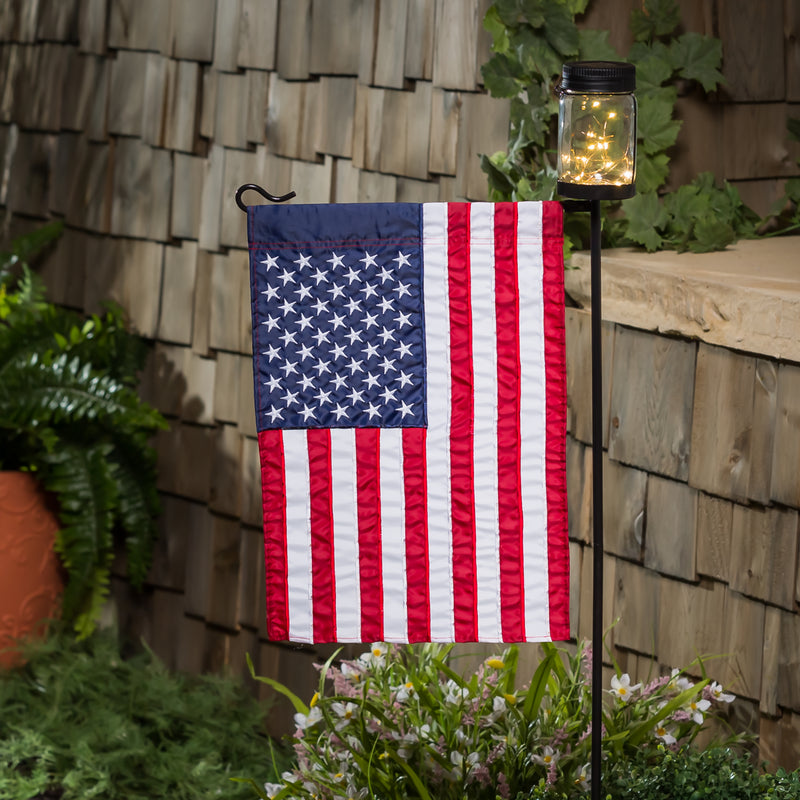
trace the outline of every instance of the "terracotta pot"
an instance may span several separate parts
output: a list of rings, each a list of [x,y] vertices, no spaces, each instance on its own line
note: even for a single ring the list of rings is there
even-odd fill
[[[41,633],[43,620],[57,616],[63,584],[62,570],[53,546],[59,522],[48,505],[46,496],[37,481],[29,473],[0,471],[0,666],[9,667],[19,664],[22,660],[15,646],[16,640]]]

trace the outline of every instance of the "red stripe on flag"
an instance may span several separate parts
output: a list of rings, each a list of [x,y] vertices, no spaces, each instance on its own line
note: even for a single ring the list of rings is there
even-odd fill
[[[553,200],[542,204],[543,238],[543,276],[546,400],[546,476],[550,616],[550,634],[553,641],[569,640],[569,562],[565,459],[566,437],[566,378],[564,302],[563,231],[563,217],[561,205]]]
[[[495,206],[495,287],[498,397],[497,441],[498,447],[498,506],[500,561],[500,593],[502,633],[504,641],[523,641],[525,637],[524,610],[524,585],[521,500],[520,384],[519,310],[517,259],[517,207],[515,203],[500,203]]]
[[[361,596],[361,629],[362,641],[374,642],[383,640],[383,600],[380,499],[380,471],[379,464],[380,430],[373,428],[357,429],[355,433],[357,482],[359,561]]]
[[[281,431],[269,430],[258,433],[258,439],[261,468],[262,498],[264,517],[264,534],[267,636],[273,641],[288,640],[288,595],[286,540],[286,502],[283,441]]]
[[[335,584],[333,544],[331,463],[331,438],[329,429],[310,429],[306,432],[309,464],[310,518],[311,539],[312,573],[313,629],[315,642],[336,642]]]
[[[409,642],[430,642],[430,601],[427,514],[426,433],[425,428],[404,428],[402,433],[405,504],[406,567],[407,581],[407,618]]]
[[[456,641],[475,641],[477,637],[477,590],[476,586],[473,439],[474,416],[469,241],[470,236],[469,205],[464,203],[449,203],[448,208],[448,274],[450,326],[451,404],[450,445],[453,558],[454,628]]]

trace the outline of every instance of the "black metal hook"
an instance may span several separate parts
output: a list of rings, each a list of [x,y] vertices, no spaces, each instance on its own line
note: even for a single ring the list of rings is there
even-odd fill
[[[281,196],[274,195],[257,184],[248,183],[243,185],[238,188],[235,194],[235,201],[237,205],[243,212],[247,213],[248,207],[242,202],[242,196],[245,191],[251,190],[256,192],[269,201],[278,203],[287,201],[296,196],[296,193],[293,191]]]

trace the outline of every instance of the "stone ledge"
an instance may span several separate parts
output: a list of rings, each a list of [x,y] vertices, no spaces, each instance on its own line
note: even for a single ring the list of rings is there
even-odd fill
[[[773,239],[742,241],[724,251],[700,254],[665,251],[649,254],[630,249],[608,249],[602,253],[603,319],[641,329],[678,334],[749,353],[800,362],[800,236],[787,236]],[[566,291],[581,307],[590,306],[590,261],[588,252],[575,253],[571,262],[575,268],[566,270]]]

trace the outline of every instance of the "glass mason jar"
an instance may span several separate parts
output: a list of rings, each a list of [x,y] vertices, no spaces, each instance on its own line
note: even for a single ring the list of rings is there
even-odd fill
[[[636,128],[635,65],[620,62],[586,61],[563,64],[559,106],[559,150],[557,190],[562,196],[581,199],[625,199],[635,195]]]

